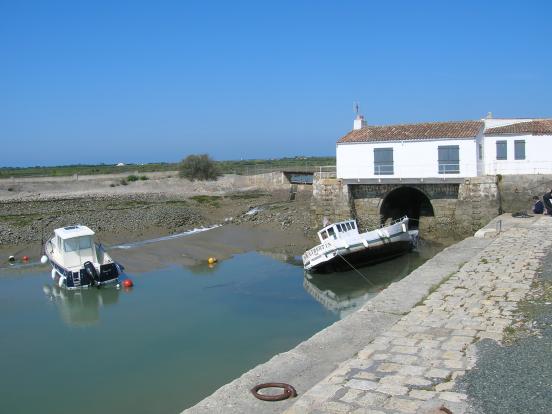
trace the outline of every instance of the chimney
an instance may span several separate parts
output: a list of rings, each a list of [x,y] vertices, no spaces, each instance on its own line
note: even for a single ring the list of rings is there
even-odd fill
[[[487,119],[492,119],[493,117],[493,116],[492,112],[488,112],[486,118]]]
[[[358,130],[366,126],[367,124],[362,115],[358,114],[357,115],[354,121],[353,130]]]

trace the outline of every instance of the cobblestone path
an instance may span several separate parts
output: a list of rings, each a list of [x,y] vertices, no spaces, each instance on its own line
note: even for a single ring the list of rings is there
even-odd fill
[[[488,337],[500,342],[505,328],[512,324],[516,305],[528,292],[542,259],[552,244],[549,237],[552,229],[552,218],[543,217],[536,221],[524,222],[501,233],[495,240],[447,278],[428,295],[426,299],[368,345],[354,358],[349,360],[299,398],[285,413],[289,414],[342,413],[366,414],[371,413],[447,413],[441,406],[456,414],[468,412],[467,395],[455,391],[455,381],[474,365],[476,356],[474,342]]]

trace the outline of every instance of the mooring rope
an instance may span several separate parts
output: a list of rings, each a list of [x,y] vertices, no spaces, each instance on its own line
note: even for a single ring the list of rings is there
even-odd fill
[[[348,265],[362,277],[370,284],[373,286],[375,285],[364,275],[357,269],[343,256],[337,251],[336,250],[337,255],[341,257]]]

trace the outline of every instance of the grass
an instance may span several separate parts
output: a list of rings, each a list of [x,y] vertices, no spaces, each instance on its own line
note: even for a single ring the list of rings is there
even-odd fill
[[[38,214],[22,214],[20,215],[0,215],[0,221],[1,221],[20,227],[28,225],[33,223],[40,215]]]
[[[218,207],[220,206],[220,199],[223,197],[219,196],[198,195],[190,197],[190,199],[200,204],[211,205],[209,206]]]
[[[254,199],[270,195],[268,193],[251,191],[253,192],[238,193],[229,195],[228,198],[229,198],[233,200],[243,200]]]

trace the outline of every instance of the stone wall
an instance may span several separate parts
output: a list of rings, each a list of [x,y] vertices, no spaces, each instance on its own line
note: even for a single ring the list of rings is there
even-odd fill
[[[500,193],[500,201],[502,212],[514,212],[530,210],[533,204],[532,199],[535,195],[541,197],[545,192],[549,191],[552,185],[552,175],[548,174],[546,175],[537,174],[533,175],[511,175],[497,176]]]
[[[496,176],[483,176],[466,179],[460,186],[455,211],[455,227],[460,235],[465,235],[472,234],[484,226],[493,218],[500,214],[500,196]]]
[[[500,198],[495,176],[478,177],[467,179],[462,183],[402,184],[343,184],[339,179],[322,179],[315,175],[312,202],[313,216],[319,224],[324,216],[328,217],[331,221],[337,221],[352,217],[356,218],[361,229],[369,229],[379,226],[381,222],[380,214],[382,203],[386,196],[395,189],[404,186],[415,188],[425,194],[430,201],[433,211],[422,211],[420,217],[419,228],[424,237],[430,239],[439,239],[444,235],[456,238],[472,234],[500,213]]]
[[[279,188],[289,188],[291,184],[283,172],[279,171],[280,172],[274,172],[261,174],[242,176],[245,180],[248,185],[264,188],[274,189]]]
[[[314,176],[312,188],[313,193],[311,206],[313,226],[317,228],[321,226],[324,216],[333,221],[337,221],[349,219],[352,215],[350,194],[348,186],[337,179],[333,178],[322,178],[319,173],[315,173]]]

